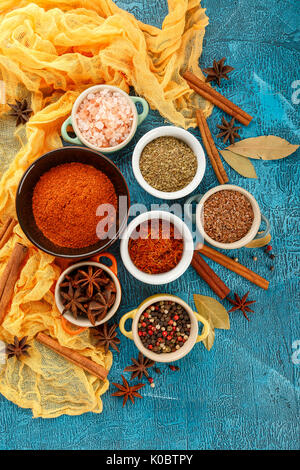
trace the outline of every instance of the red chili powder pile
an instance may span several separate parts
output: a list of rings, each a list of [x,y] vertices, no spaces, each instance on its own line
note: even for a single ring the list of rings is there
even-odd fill
[[[149,274],[159,274],[167,272],[176,267],[182,257],[184,242],[178,231],[173,224],[165,223],[158,219],[152,219],[152,222],[147,221],[138,226],[136,230],[138,233],[138,238],[130,238],[128,245],[129,254],[134,265],[140,270]]]
[[[58,246],[72,248],[84,248],[99,241],[96,232],[96,227],[101,218],[96,216],[96,210],[100,204],[111,204],[117,209],[117,196],[113,184],[105,174],[89,165],[78,163],[68,163],[54,167],[43,175],[34,188],[32,204],[34,217],[38,227],[46,237]]]

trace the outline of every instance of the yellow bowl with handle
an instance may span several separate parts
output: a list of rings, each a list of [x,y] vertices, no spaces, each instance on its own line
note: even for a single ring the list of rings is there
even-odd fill
[[[166,294],[156,294],[146,299],[135,309],[127,313],[121,318],[119,326],[122,334],[133,341],[138,349],[143,355],[156,362],[173,362],[180,359],[189,353],[196,343],[203,341],[208,335],[210,330],[210,326],[207,320],[197,313],[193,311],[189,305],[180,298],[174,295]],[[182,347],[174,352],[164,353],[159,354],[148,349],[144,346],[138,334],[138,325],[140,316],[151,306],[155,303],[161,301],[172,301],[182,306],[189,315],[191,323],[190,335]],[[125,324],[128,319],[132,319],[132,326],[130,332],[125,328]],[[200,335],[199,333],[199,329],[198,322],[204,324]]]

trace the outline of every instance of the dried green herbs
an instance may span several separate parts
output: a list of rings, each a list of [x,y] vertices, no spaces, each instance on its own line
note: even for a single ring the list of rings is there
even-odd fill
[[[140,158],[140,169],[143,177],[149,185],[158,190],[165,192],[173,192],[184,188],[192,181],[196,173],[198,164],[196,156],[188,145],[183,141],[171,136],[164,136],[153,140],[145,146]]]

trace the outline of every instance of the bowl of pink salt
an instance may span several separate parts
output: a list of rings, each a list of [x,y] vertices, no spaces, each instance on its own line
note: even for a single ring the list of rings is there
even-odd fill
[[[137,126],[141,124],[147,116],[149,111],[148,103],[143,98],[129,95],[118,87],[107,85],[97,85],[87,89],[79,95],[73,106],[71,115],[63,123],[61,129],[61,134],[64,140],[70,143],[80,145],[84,144],[86,146],[104,153],[109,153],[117,151],[126,146],[130,141],[136,132]],[[71,126],[76,136],[70,136],[67,129]],[[141,105],[142,110],[139,114],[136,105],[136,103]]]

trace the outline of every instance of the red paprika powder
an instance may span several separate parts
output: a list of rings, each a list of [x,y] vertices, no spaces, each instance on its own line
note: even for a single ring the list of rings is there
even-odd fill
[[[72,248],[82,248],[96,243],[99,239],[96,233],[96,228],[100,218],[96,216],[96,210],[100,204],[110,204],[117,210],[117,196],[113,185],[109,178],[102,172],[89,165],[75,162],[60,165],[53,168],[41,176],[34,189],[32,202],[34,218],[38,227],[47,238],[58,246]]]

